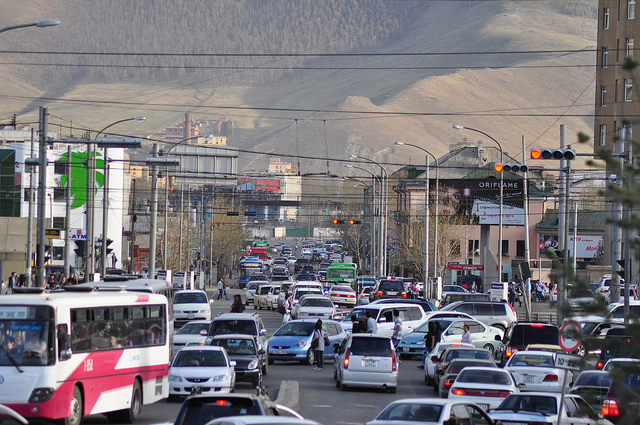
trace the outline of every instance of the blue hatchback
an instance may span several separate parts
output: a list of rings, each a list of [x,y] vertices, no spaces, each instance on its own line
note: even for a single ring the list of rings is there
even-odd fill
[[[315,354],[311,346],[316,319],[300,319],[287,322],[280,327],[268,341],[268,357],[270,365],[275,361],[298,361],[304,364],[313,364],[315,360]],[[323,329],[328,333],[331,344],[325,347],[324,356],[325,360],[335,358],[334,347],[334,343],[341,343],[347,335],[340,322],[327,320],[323,321]]]

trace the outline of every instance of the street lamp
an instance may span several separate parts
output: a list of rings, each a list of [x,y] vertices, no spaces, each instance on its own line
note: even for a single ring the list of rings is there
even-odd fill
[[[108,175],[109,171],[108,166],[108,147],[138,147],[142,145],[140,139],[114,138],[97,138],[109,128],[118,124],[129,121],[135,121],[144,122],[146,117],[134,117],[116,121],[106,126],[97,133],[94,139],[93,143],[88,143],[87,148],[87,205],[86,214],[87,244],[85,252],[87,256],[85,278],[85,282],[93,281],[93,274],[95,270],[94,210],[95,182],[96,163],[95,152],[96,145],[100,146],[104,148],[104,160],[105,178],[103,188],[104,192],[103,209],[103,221],[102,225],[103,235],[103,244],[101,254],[101,274],[104,278],[106,274],[106,249],[105,244],[107,239],[108,215],[108,200],[109,180]]]
[[[500,171],[499,204],[499,223],[498,246],[498,275],[499,282],[502,282],[502,243],[503,221],[503,179],[504,175],[502,171]],[[504,163],[503,153],[503,149],[500,143],[494,138],[488,134],[480,130],[472,128],[453,124],[453,130],[467,130],[479,133],[487,137],[496,143],[500,151],[500,163]]]
[[[7,27],[0,29],[0,33],[16,29],[24,28],[29,27],[37,27],[41,28],[55,26],[59,25],[61,22],[57,20],[51,19],[47,19],[49,20],[44,20],[39,22],[26,24],[21,24]]]
[[[381,171],[380,178],[381,184],[381,188],[379,192],[379,202],[381,214],[380,216],[379,235],[380,240],[379,242],[380,262],[379,266],[380,270],[379,276],[385,276],[387,272],[387,204],[386,200],[387,196],[386,194],[388,183],[388,173],[381,164],[371,159],[363,157],[359,157],[353,153],[348,156],[352,159],[359,158],[376,165],[380,167]]]
[[[374,276],[378,270],[379,256],[378,252],[380,248],[376,240],[376,231],[375,216],[380,217],[380,210],[376,210],[375,202],[376,192],[375,188],[376,186],[376,182],[379,178],[372,172],[364,168],[352,165],[353,164],[345,164],[345,167],[350,168],[357,168],[371,175],[373,184],[372,187],[372,203],[371,246],[370,255],[371,253],[370,264],[370,271]],[[381,187],[381,182],[378,183]]]
[[[430,173],[429,155],[433,158],[436,164],[436,191],[434,219],[434,275],[437,275],[438,271],[437,262],[438,240],[438,212],[439,190],[439,181],[438,176],[439,170],[437,158],[427,150],[419,146],[413,144],[396,141],[394,145],[398,146],[407,145],[421,150],[426,153],[425,158],[426,169],[425,172],[425,195],[424,206],[425,210],[424,215],[424,232],[425,244],[424,248],[425,252],[424,259],[424,295],[427,299],[427,288],[428,266],[429,244],[428,240],[429,226],[428,198],[429,196],[429,171]]]
[[[363,194],[363,218],[362,237],[361,262],[361,269],[365,270],[364,266],[366,254],[366,228],[367,224],[366,215],[367,204],[366,195],[366,191],[369,190],[372,195],[372,200],[375,195],[372,186],[359,179],[352,177],[347,176],[343,176],[342,181],[351,180],[358,182],[353,185],[354,187],[365,186]],[[370,234],[373,235],[373,229]],[[374,221],[372,216],[372,218],[372,224]]]

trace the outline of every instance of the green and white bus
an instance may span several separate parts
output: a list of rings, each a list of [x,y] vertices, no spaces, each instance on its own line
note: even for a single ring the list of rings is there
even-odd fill
[[[355,264],[351,263],[334,263],[329,265],[327,269],[326,280],[331,285],[335,284],[344,283],[351,284],[353,280],[357,278],[357,268]]]

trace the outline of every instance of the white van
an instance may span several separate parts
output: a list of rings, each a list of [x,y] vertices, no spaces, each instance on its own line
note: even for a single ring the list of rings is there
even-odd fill
[[[395,318],[393,313],[395,309],[399,311],[399,316],[402,321],[402,336],[410,332],[428,319],[428,315],[424,311],[420,305],[404,303],[386,303],[384,304],[371,304],[358,306],[353,309],[351,315],[356,315],[358,321],[362,320],[366,320],[364,316],[365,311],[369,311],[377,323],[377,335],[386,336],[391,336],[393,332]],[[352,323],[348,321],[343,323],[343,326],[347,332],[351,332]]]

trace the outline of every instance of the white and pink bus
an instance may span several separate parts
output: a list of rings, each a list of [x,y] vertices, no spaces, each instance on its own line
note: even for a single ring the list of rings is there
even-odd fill
[[[6,405],[28,419],[42,418],[56,420],[65,425],[79,425],[85,415],[106,414],[110,422],[133,423],[138,419],[143,404],[153,403],[168,396],[168,367],[170,355],[170,308],[166,297],[158,294],[129,292],[99,292],[90,288],[88,292],[65,291],[17,294],[0,297],[0,404]]]

